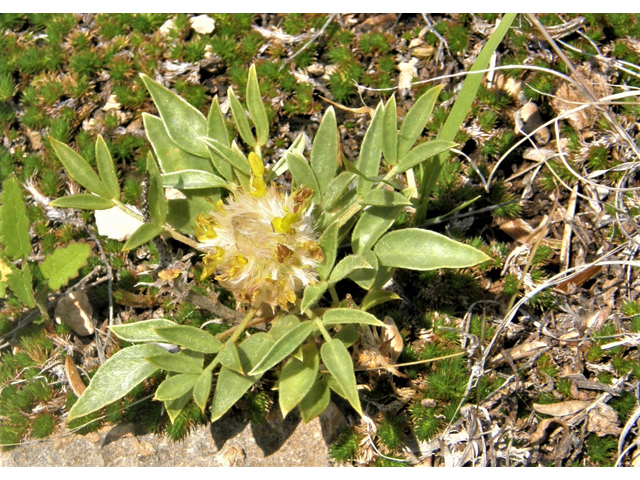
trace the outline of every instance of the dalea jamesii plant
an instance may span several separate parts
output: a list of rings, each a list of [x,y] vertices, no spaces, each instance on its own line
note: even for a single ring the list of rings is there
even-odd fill
[[[416,186],[407,186],[406,172],[423,168],[427,160],[447,152],[455,144],[442,139],[416,144],[430,116],[441,87],[432,88],[418,99],[399,128],[394,97],[378,105],[364,137],[357,161],[339,163],[339,135],[333,107],[325,111],[307,160],[303,135],[267,170],[262,152],[269,138],[269,125],[254,66],[250,67],[244,106],[230,89],[228,97],[238,141],[229,138],[218,99],[214,99],[207,118],[181,98],[148,77],[141,76],[158,109],[159,117],[144,114],[144,125],[153,150],[147,158],[149,181],[147,200],[149,219],[126,242],[124,250],[135,248],[164,233],[202,253],[202,279],[211,276],[233,295],[246,314],[242,322],[216,337],[203,330],[162,318],[109,327],[118,338],[134,344],[117,352],[101,366],[69,414],[69,420],[90,414],[126,395],[141,382],[161,369],[167,375],[155,392],[173,421],[191,398],[205,412],[215,383],[210,411],[212,422],[220,418],[269,370],[278,368],[279,405],[284,416],[298,406],[306,423],[317,416],[329,405],[330,389],[346,399],[356,411],[362,414],[350,348],[361,329],[379,328],[383,323],[366,310],[399,297],[383,288],[397,267],[418,270],[471,267],[489,259],[479,250],[418,227],[389,231],[402,212],[415,208]],[[97,174],[74,150],[51,138],[52,146],[71,177],[90,192],[59,198],[51,206],[96,210],[118,208],[144,222],[142,217],[123,204],[114,164],[101,136],[96,141]],[[334,285],[347,277],[367,292],[360,306],[339,297]],[[246,330],[260,318],[270,321],[270,331],[250,334]],[[288,170],[293,182],[289,189],[273,181]],[[182,198],[166,200],[165,187],[180,190]],[[351,254],[338,256],[338,247],[350,244]],[[177,346],[171,353],[163,347],[168,343]],[[252,150],[246,156],[241,144]]]

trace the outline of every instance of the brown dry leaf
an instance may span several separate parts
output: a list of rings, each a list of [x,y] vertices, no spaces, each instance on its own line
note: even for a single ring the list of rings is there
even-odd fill
[[[386,14],[377,15],[367,18],[361,25],[377,26],[386,22],[395,21],[396,19],[396,13],[388,13]]]
[[[502,90],[514,98],[518,98],[522,87],[522,82],[511,77],[507,76],[503,74],[498,74],[494,80],[493,84],[497,90]]]
[[[515,132],[517,133],[530,134],[543,125],[544,122],[540,113],[538,107],[535,103],[530,101],[517,111],[515,117]],[[550,141],[551,137],[550,131],[546,126],[534,134],[534,138],[539,145],[545,145]]]
[[[85,391],[86,387],[81,378],[77,368],[73,360],[70,355],[67,355],[65,362],[65,372],[70,385],[76,396],[80,397]]]
[[[383,321],[384,325],[382,328],[382,332],[381,339],[385,346],[384,349],[392,363],[396,363],[404,347],[403,339],[395,322],[390,316],[386,316]]]
[[[531,356],[548,347],[549,345],[543,341],[533,340],[522,344],[507,350],[506,352],[512,360],[517,360]],[[506,360],[503,354],[501,353],[490,360],[489,365],[492,366],[503,362]]]
[[[555,93],[555,97],[551,101],[551,105],[558,115],[568,112],[588,102],[582,93],[570,83],[563,83]],[[593,72],[588,64],[579,67],[578,71],[582,77],[585,83],[588,83],[597,99],[610,95],[612,90],[608,85],[604,76],[597,72]],[[567,118],[568,121],[575,130],[580,132],[593,126],[598,117],[595,107],[589,107],[580,111],[571,113]]]
[[[167,269],[163,270],[158,273],[158,277],[166,281],[174,279],[178,277],[182,272],[182,270],[178,269]]]
[[[533,408],[536,412],[556,417],[571,415],[579,412],[593,404],[589,401],[572,400],[551,404],[533,404]]]
[[[619,420],[617,412],[610,406],[601,402],[598,402],[595,407],[588,412],[587,427],[587,431],[594,433],[598,436],[601,437],[608,435],[613,435],[617,437],[623,431],[619,426]]]
[[[335,107],[352,113],[359,114],[369,114],[372,118],[376,110],[367,106],[356,108],[351,108],[335,102],[324,97],[320,95],[318,96]]]
[[[533,228],[529,225],[522,219],[514,219],[510,220],[501,221],[498,225],[501,230],[506,233],[512,238],[516,241],[521,244],[527,243],[530,235],[533,230]]]
[[[528,441],[529,445],[538,445],[542,443],[545,439],[547,435],[547,430],[552,426],[558,426],[562,427],[565,432],[569,432],[569,428],[567,424],[560,420],[553,418],[541,421],[535,431],[529,436]],[[554,428],[549,433],[556,429]]]
[[[602,266],[591,266],[577,272],[566,279],[555,287],[555,288],[563,293],[568,293],[569,285],[572,284],[576,286],[579,286],[597,274],[602,270]]]

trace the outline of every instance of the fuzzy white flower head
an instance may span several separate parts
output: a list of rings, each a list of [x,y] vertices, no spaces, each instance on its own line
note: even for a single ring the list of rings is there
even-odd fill
[[[238,301],[247,302],[256,307],[267,304],[273,308],[279,306],[286,309],[288,304],[296,302],[296,293],[317,282],[316,265],[324,259],[311,223],[309,212],[311,190],[304,188],[300,189],[291,195],[282,192],[275,186],[266,187],[262,177],[264,170],[256,155],[249,154],[253,175],[250,193],[239,190],[233,193],[226,203],[219,202],[218,208],[208,216],[199,216],[196,222],[196,236],[202,247],[210,252],[204,258],[203,279],[215,273],[216,280],[225,288],[232,292]]]

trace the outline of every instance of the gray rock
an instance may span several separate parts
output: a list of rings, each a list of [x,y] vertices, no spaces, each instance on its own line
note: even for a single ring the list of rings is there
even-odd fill
[[[0,452],[0,467],[102,467],[106,466],[201,467],[234,466],[255,467],[323,467],[332,466],[325,437],[335,434],[334,419],[324,416],[304,426],[297,411],[291,412],[284,421],[275,407],[269,419],[260,425],[254,425],[236,416],[227,415],[212,425],[196,427],[182,442],[173,442],[163,435],[158,436],[151,434],[134,436],[135,426],[117,426],[84,436],[62,434],[41,442],[27,443],[7,452]]]

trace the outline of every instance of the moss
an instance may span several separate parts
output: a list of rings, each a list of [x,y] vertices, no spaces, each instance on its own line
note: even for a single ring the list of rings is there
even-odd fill
[[[345,463],[354,459],[359,449],[359,443],[361,439],[360,435],[351,427],[348,427],[342,431],[336,440],[329,447],[329,456],[335,461],[341,463]]]

